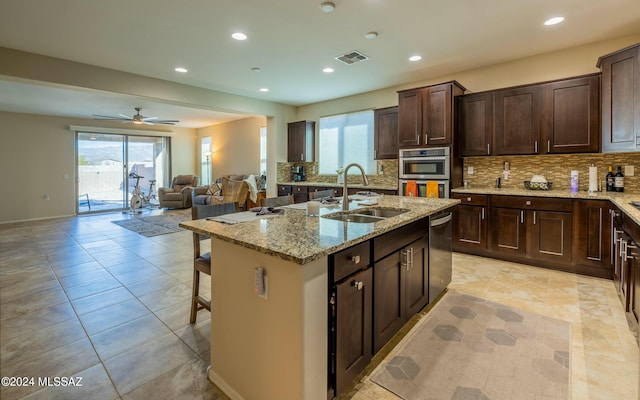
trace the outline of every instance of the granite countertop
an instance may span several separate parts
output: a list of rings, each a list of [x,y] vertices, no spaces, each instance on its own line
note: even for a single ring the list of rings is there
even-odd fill
[[[577,193],[573,193],[567,189],[557,190],[553,189],[549,190],[505,189],[500,188],[457,188],[452,190],[452,193],[467,194],[509,195],[516,196],[545,197],[592,200],[609,200],[633,220],[640,225],[640,210],[632,205],[630,201],[640,201],[640,193],[634,193],[600,192],[590,193],[586,191],[581,191]]]
[[[276,256],[299,264],[303,264],[336,252],[407,224],[451,207],[461,202],[454,199],[417,198],[386,195],[378,198],[378,204],[372,206],[399,209],[409,209],[405,213],[374,223],[355,223],[338,221],[320,217],[307,217],[305,209],[284,207],[285,211],[284,215],[267,217],[231,225],[204,219],[181,222],[180,227],[243,246],[267,254]],[[320,211],[321,215],[342,211],[341,206],[322,207]],[[350,204],[350,210],[368,208],[353,201]]]
[[[275,183],[278,185],[304,186],[327,187],[343,187],[343,184],[339,184],[336,182],[328,182],[302,181],[298,182],[288,181],[283,181]],[[354,183],[349,183],[348,186],[350,188],[355,188],[374,191],[375,190],[393,190],[397,191],[398,189],[397,184],[396,186],[382,185],[371,184],[367,186],[362,184]]]

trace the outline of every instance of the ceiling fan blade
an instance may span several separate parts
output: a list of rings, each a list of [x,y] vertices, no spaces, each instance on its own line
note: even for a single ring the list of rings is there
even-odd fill
[[[125,120],[121,117],[117,116],[112,116],[98,115],[94,114],[93,117],[99,118],[101,119],[118,120]],[[130,120],[127,118],[126,120]]]
[[[148,122],[143,120],[142,123],[148,125],[155,125],[155,123],[153,122]]]
[[[132,117],[125,115],[121,114],[117,114],[121,117],[127,120],[133,120],[133,117]]]
[[[152,122],[159,124],[165,124],[172,125],[181,121],[178,120],[157,120]]]
[[[157,117],[146,117],[142,118],[143,121],[156,120],[159,118]]]

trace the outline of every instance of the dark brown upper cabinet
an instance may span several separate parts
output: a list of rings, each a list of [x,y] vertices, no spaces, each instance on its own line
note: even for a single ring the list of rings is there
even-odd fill
[[[640,43],[604,56],[598,60],[597,65],[601,70],[602,76],[602,102],[602,152],[640,151]]]
[[[315,135],[315,121],[299,121],[297,122],[288,123],[288,162],[310,162],[314,161]]]
[[[393,106],[374,110],[374,159],[378,160],[383,159],[398,159],[398,106]]]
[[[527,86],[508,89],[497,90],[495,94],[495,132],[494,136],[496,155],[538,154],[540,147],[540,116],[542,93],[540,85]]]
[[[599,73],[583,76],[530,85],[469,94],[459,97],[457,105],[458,123],[456,137],[459,142],[459,153],[461,157],[491,155],[514,155],[599,152],[600,148]]]
[[[544,104],[543,115],[541,153],[561,153],[598,152],[600,148],[600,113],[599,109],[600,89],[600,74],[593,75],[553,82],[544,85]]]
[[[464,93],[465,88],[454,81],[446,83],[398,92],[399,96],[399,113],[398,117],[399,139],[399,148],[446,146],[452,143],[453,132],[454,98]]]
[[[493,146],[492,142],[494,126],[493,125],[494,103],[494,92],[483,92],[458,97],[458,134],[460,157],[473,156],[491,155],[493,151]]]

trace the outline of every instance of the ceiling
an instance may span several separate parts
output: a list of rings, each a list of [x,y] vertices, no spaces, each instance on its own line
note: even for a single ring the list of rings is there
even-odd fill
[[[0,46],[219,91],[297,106],[394,86],[538,54],[627,35],[640,33],[640,7],[637,0],[467,0],[445,1],[409,0],[335,0],[335,10],[327,14],[320,9],[321,0],[194,0],[187,2],[160,0],[113,0],[100,2],[76,0],[0,0]],[[39,85],[35,83],[4,80],[0,76],[0,110],[88,118],[95,114],[134,114],[133,105],[143,107],[142,115],[181,120],[180,127],[202,127],[247,116],[178,106],[102,92]],[[370,59],[351,65],[343,64],[333,58],[353,50],[364,53]],[[565,23],[545,28],[543,21],[557,15],[565,16]],[[248,40],[238,42],[230,37],[236,31],[247,33]],[[376,39],[365,39],[365,33],[378,32]],[[408,57],[418,54],[423,60],[410,62]],[[189,71],[183,74],[173,71],[178,65]],[[330,75],[321,71],[326,67],[335,68]],[[53,97],[61,101],[45,101]]]

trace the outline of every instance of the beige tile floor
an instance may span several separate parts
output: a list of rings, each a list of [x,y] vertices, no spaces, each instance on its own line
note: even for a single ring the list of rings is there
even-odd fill
[[[130,218],[119,214],[99,215],[0,225],[0,377],[48,377],[63,376],[82,377],[82,387],[44,387],[38,386],[0,387],[0,399],[228,399],[205,378],[209,354],[210,315],[202,310],[195,325],[188,323],[191,278],[192,235],[188,231],[147,238],[110,223],[113,219]],[[638,384],[638,347],[611,282],[602,280],[455,253],[453,289],[490,300],[572,322],[572,399],[636,399]],[[349,397],[358,400],[396,399],[393,395],[373,383],[365,375]]]

